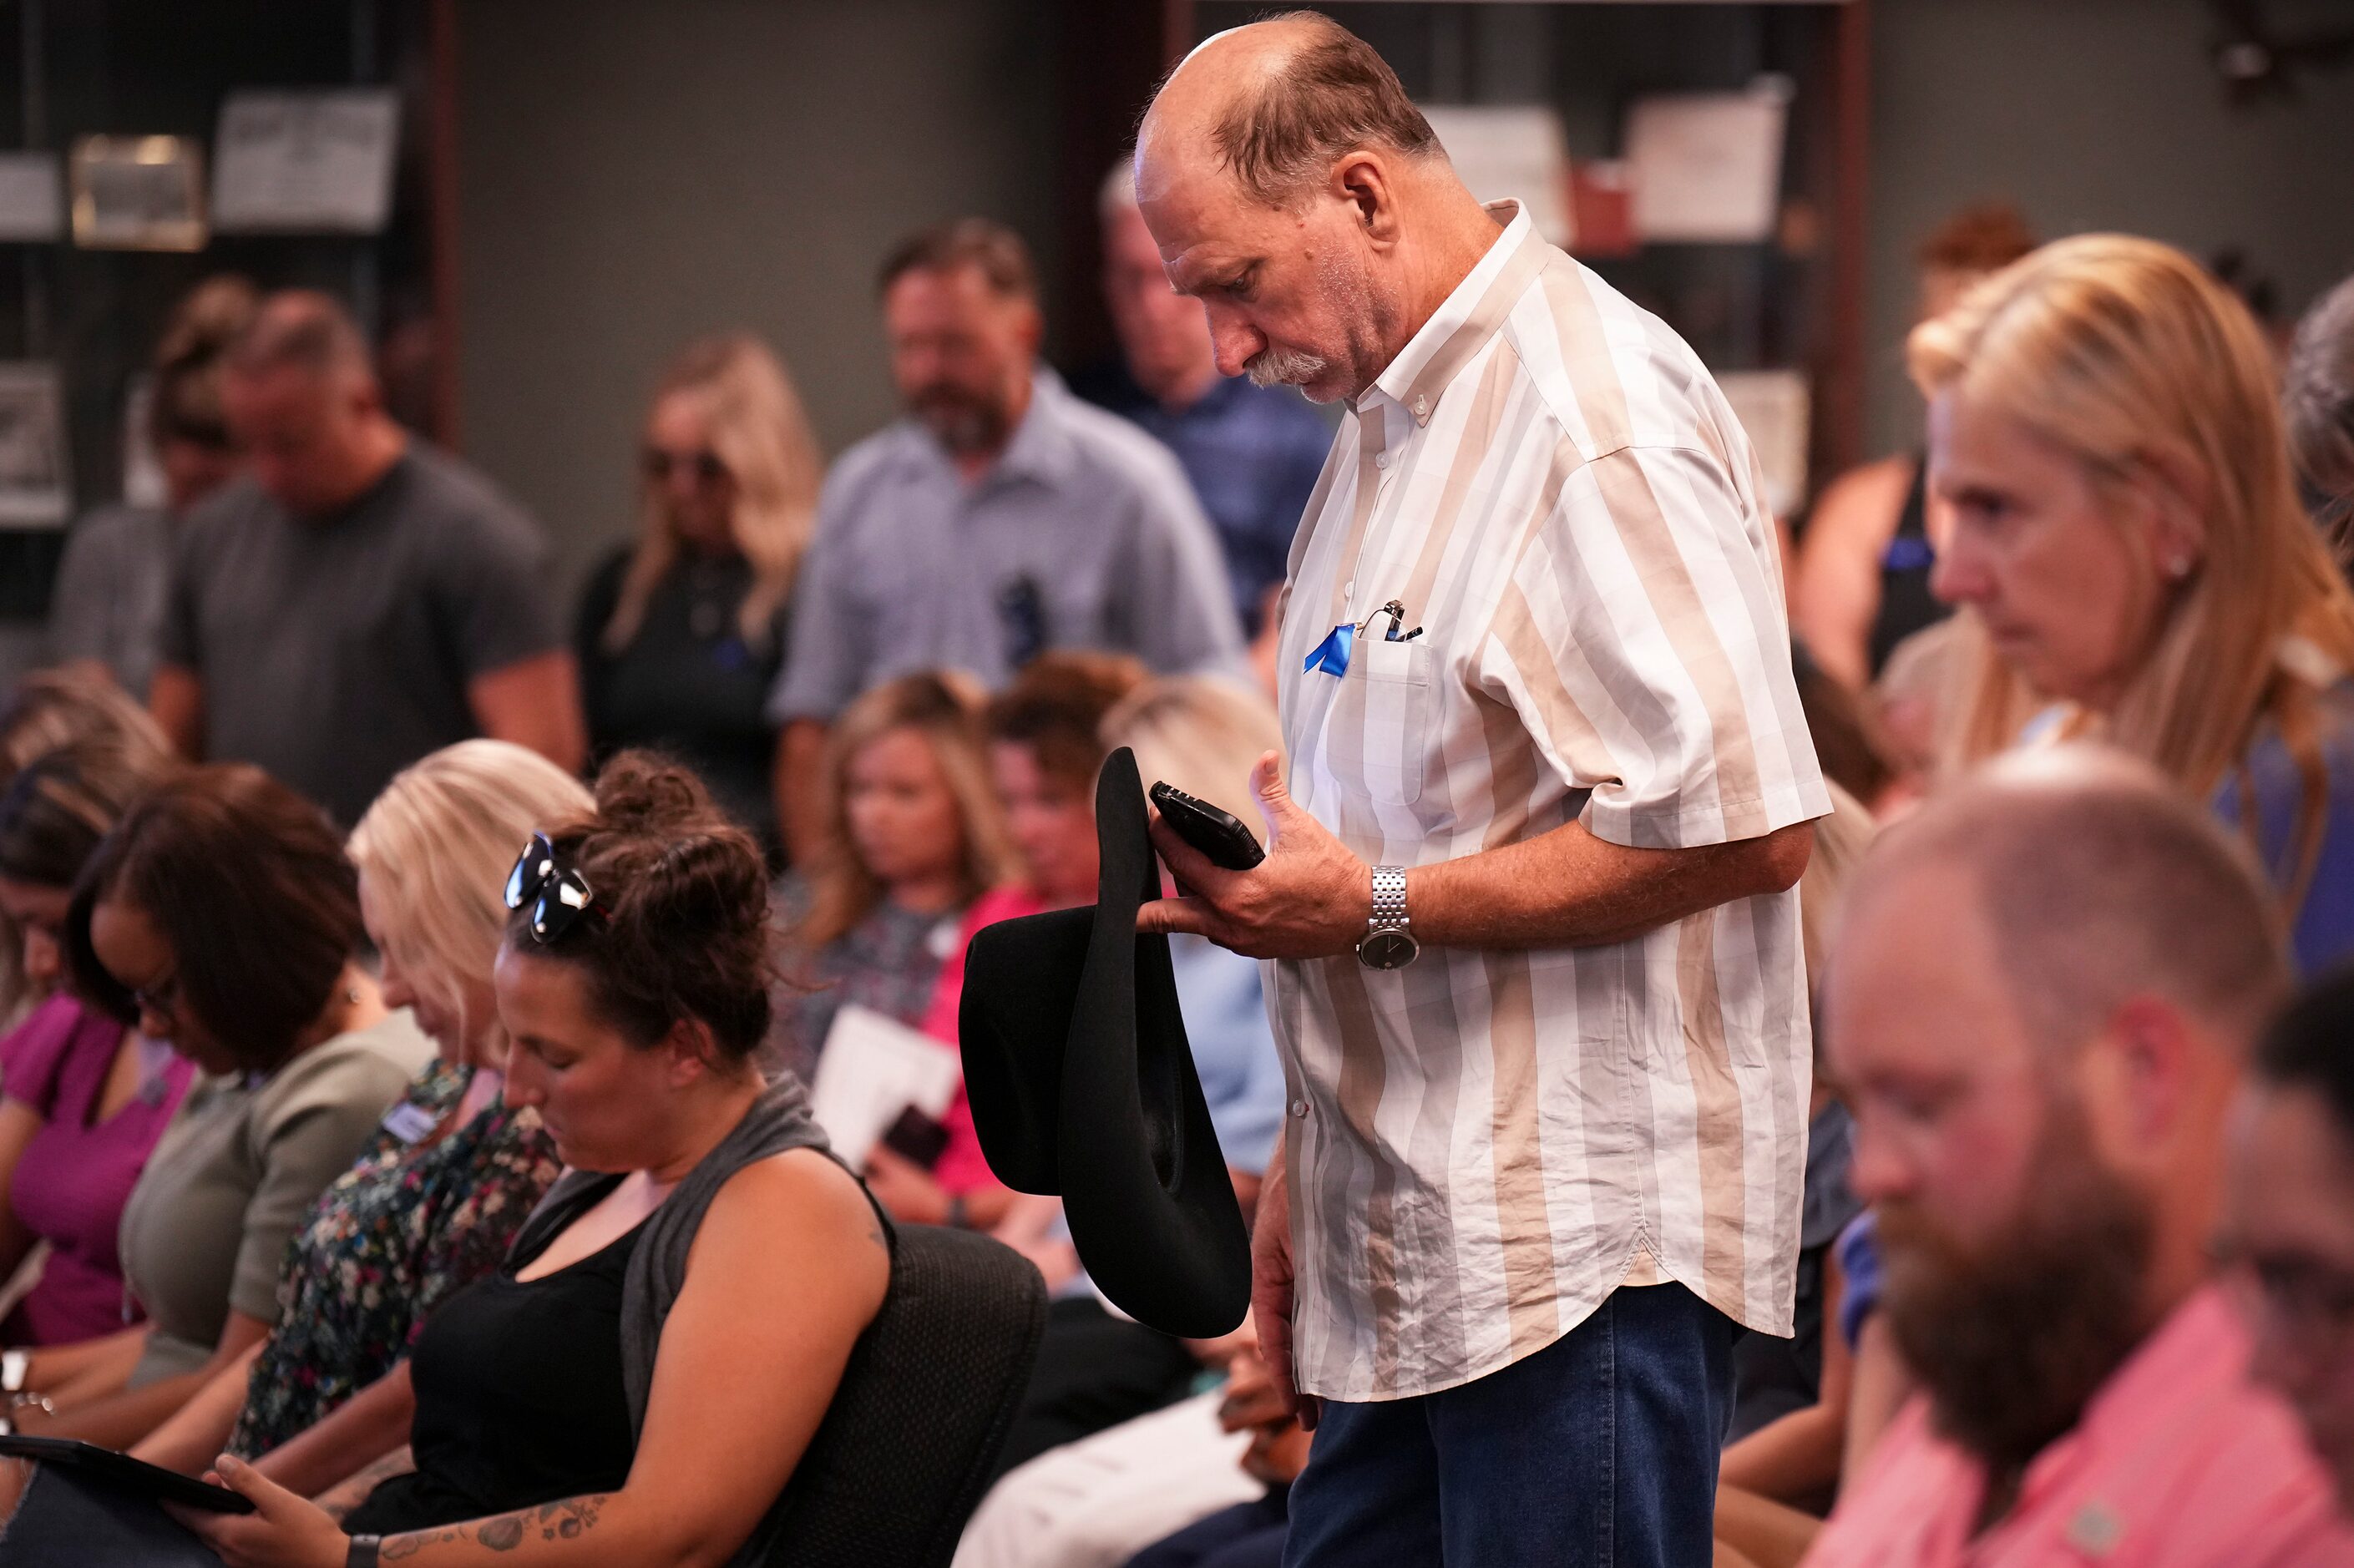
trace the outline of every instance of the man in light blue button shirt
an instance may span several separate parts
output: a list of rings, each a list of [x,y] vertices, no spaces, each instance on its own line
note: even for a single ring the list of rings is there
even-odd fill
[[[1217,539],[1172,453],[1131,424],[1077,401],[1035,357],[1043,328],[1029,260],[1019,238],[989,220],[964,219],[928,230],[901,244],[882,269],[883,308],[895,381],[909,416],[851,448],[835,462],[822,496],[817,535],[796,592],[789,653],[769,708],[780,728],[777,772],[779,820],[797,862],[813,851],[822,829],[821,764],[827,724],[862,691],[908,671],[954,666],[999,687],[1030,657],[1049,647],[1093,647],[1131,652],[1157,672],[1247,674]]]

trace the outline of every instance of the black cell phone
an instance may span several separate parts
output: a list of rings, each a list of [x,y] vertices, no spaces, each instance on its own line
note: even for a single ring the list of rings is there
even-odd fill
[[[155,1500],[213,1512],[241,1514],[254,1512],[255,1505],[243,1495],[134,1458],[127,1455],[77,1440],[11,1435],[0,1437],[0,1455],[71,1467],[91,1478]]]
[[[1149,789],[1149,799],[1170,826],[1189,844],[1216,866],[1232,871],[1252,870],[1265,859],[1265,851],[1250,831],[1231,813],[1175,789],[1165,781],[1157,781]]]

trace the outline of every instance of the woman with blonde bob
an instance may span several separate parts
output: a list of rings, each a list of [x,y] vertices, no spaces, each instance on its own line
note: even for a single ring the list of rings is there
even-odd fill
[[[654,389],[642,438],[639,538],[603,564],[584,596],[576,638],[592,747],[599,758],[635,745],[667,752],[700,773],[723,808],[774,847],[776,840],[769,772],[775,738],[763,709],[784,657],[786,609],[797,571],[812,535],[822,462],[801,403],[783,366],[758,337],[737,334],[698,340],[671,362]]]
[[[442,1300],[496,1266],[528,1213],[560,1171],[553,1147],[535,1114],[503,1103],[507,1044],[492,993],[492,967],[505,928],[504,884],[517,844],[544,825],[586,813],[591,797],[578,780],[535,753],[506,742],[477,738],[434,752],[393,779],[348,838],[364,922],[381,957],[385,1004],[408,1008],[438,1050],[355,1166],[323,1192],[295,1235],[280,1278],[278,1323],[252,1358],[219,1376],[133,1452],[151,1461],[196,1475],[225,1451],[251,1460],[281,1483],[307,1493],[323,1490],[406,1442],[414,1406],[405,1361],[410,1344]]]
[[[1915,329],[1908,345],[1912,374],[1928,398],[1932,483],[1953,508],[1953,533],[1932,579],[1937,596],[1967,608],[1946,762],[1963,767],[2023,741],[2093,735],[2149,760],[2246,832],[2280,889],[2300,962],[2309,969],[2354,948],[2354,600],[2299,503],[2264,336],[2239,300],[2183,253],[2147,239],[2092,234],[2046,246],[1974,288],[1953,311]]]
[[[907,675],[876,687],[853,704],[832,728],[825,756],[825,834],[811,865],[786,884],[796,978],[814,987],[793,1002],[790,1025],[797,1065],[813,1065],[841,1005],[852,1001],[911,1024],[922,1019],[963,911],[984,893],[1012,880],[1019,871],[985,761],[981,694],[969,678],[952,671]]]

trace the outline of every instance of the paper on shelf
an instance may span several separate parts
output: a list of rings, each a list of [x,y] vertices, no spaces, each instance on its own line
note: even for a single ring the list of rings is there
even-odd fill
[[[1766,476],[1768,505],[1777,517],[1790,518],[1806,499],[1808,474],[1808,445],[1810,435],[1810,393],[1806,375],[1794,369],[1716,373],[1715,377],[1756,453]]]
[[[1533,106],[1423,106],[1423,111],[1463,183],[1482,203],[1512,197],[1522,201],[1537,232],[1550,242],[1567,249],[1575,238],[1575,223],[1569,198],[1569,164],[1562,122],[1553,109]]]
[[[391,89],[338,89],[293,91],[241,91],[228,95],[222,106],[216,143],[213,222],[219,232],[328,232],[370,234],[383,231],[389,215],[398,118],[398,96]]]
[[[1633,214],[1637,236],[1644,241],[1755,242],[1771,237],[1779,204],[1782,163],[1790,88],[1786,79],[1768,77],[1746,91],[1664,94],[1637,100],[1628,112],[1625,153],[1633,175]]]
[[[59,240],[64,235],[64,204],[60,164],[55,153],[0,153],[0,242],[37,242]]]

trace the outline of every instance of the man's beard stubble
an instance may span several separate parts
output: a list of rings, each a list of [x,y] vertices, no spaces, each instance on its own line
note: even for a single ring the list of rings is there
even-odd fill
[[[950,453],[960,456],[1001,450],[1011,435],[1011,422],[1002,404],[958,387],[941,383],[922,387],[907,397],[907,406]]]
[[[1943,1435],[1984,1460],[1996,1474],[2015,1473],[2077,1423],[2087,1402],[2154,1327],[2143,1318],[2143,1295],[2153,1244],[2153,1215],[2147,1202],[2090,1155],[2082,1112],[2070,1105],[2054,1110],[2034,1159],[2026,1206],[2012,1231],[1985,1255],[1955,1244],[1903,1204],[1882,1205],[1877,1233],[1887,1267],[1885,1306],[1893,1337],[1907,1364],[1932,1397],[1935,1424]]]
[[[1328,387],[1320,397],[1310,390],[1312,384],[1327,381],[1343,366],[1335,356],[1270,344],[1245,364],[1245,373],[1256,386],[1293,385],[1312,401],[1355,400],[1384,366],[1381,346],[1394,323],[1395,309],[1374,287],[1361,267],[1329,249],[1319,255],[1316,267],[1319,310],[1345,340],[1347,386]]]

